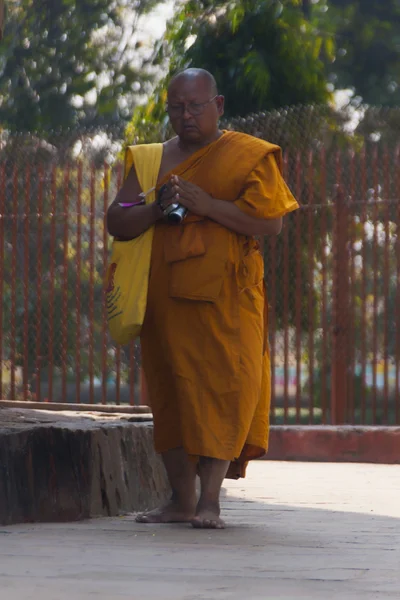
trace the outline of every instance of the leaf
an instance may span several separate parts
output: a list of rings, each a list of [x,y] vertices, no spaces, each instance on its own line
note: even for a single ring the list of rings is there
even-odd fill
[[[327,58],[331,61],[333,61],[335,57],[335,46],[334,41],[332,37],[326,37],[325,40],[325,50]]]
[[[313,51],[312,55],[315,60],[317,60],[319,57],[322,45],[322,37],[318,37],[315,39]]]

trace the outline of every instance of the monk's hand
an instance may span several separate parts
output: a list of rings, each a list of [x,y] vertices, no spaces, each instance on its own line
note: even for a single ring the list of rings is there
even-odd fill
[[[174,201],[187,208],[190,212],[199,216],[207,216],[210,212],[213,200],[212,196],[193,183],[186,181],[177,176],[173,175],[170,179],[174,196]]]
[[[170,205],[174,203],[175,201],[175,193],[173,188],[173,184],[170,180],[164,187],[164,189],[159,199],[159,205],[162,211],[165,211],[168,207]]]

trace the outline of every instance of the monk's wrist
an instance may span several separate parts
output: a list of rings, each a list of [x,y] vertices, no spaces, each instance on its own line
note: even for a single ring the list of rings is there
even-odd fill
[[[153,203],[148,206],[151,210],[152,219],[154,224],[163,218],[163,213],[160,205],[156,202]]]
[[[214,219],[220,212],[220,210],[221,204],[225,204],[223,200],[216,199],[210,196],[209,208],[208,208],[206,216],[211,219]]]

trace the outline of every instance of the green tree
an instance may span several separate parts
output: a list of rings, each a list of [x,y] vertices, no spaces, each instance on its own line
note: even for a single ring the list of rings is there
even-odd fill
[[[226,98],[226,117],[241,116],[262,110],[269,110],[295,104],[326,103],[329,99],[325,69],[325,62],[333,57],[332,37],[321,33],[312,20],[306,18],[309,14],[309,4],[296,0],[281,2],[274,0],[236,0],[229,2],[222,0],[189,0],[169,24],[165,38],[159,46],[155,62],[162,65],[169,61],[169,74],[155,92],[148,105],[137,110],[127,134],[129,140],[136,136],[139,141],[150,140],[160,134],[160,126],[166,122],[164,110],[165,90],[169,78],[179,70],[192,66],[205,68],[215,75],[220,89]]]
[[[54,129],[63,130],[81,125],[89,126],[119,123],[130,115],[138,95],[148,93],[151,76],[146,67],[146,61],[138,55],[138,44],[135,34],[139,18],[152,9],[159,0],[135,0],[129,8],[125,0],[17,0],[9,4],[4,36],[0,49],[0,121],[5,128],[18,131],[38,131],[45,134]]]
[[[325,12],[313,10],[313,14],[322,28],[331,30],[335,34],[336,50],[336,59],[329,68],[331,81],[335,88],[352,88],[356,96],[361,97],[362,101],[371,105],[380,105],[395,106],[400,104],[400,3],[396,0],[319,0]]]
[[[306,21],[298,2],[289,1],[284,4],[268,0],[243,0],[232,3],[217,2],[208,8],[206,3],[192,0],[185,7],[173,25],[169,35],[173,50],[171,58],[171,70],[175,71],[183,67],[199,65],[213,72],[227,99],[227,116],[244,115],[261,110],[268,110],[294,104],[326,102],[328,98],[324,65],[321,59],[326,49],[325,41],[310,22]],[[194,35],[196,40],[185,52],[188,42]]]

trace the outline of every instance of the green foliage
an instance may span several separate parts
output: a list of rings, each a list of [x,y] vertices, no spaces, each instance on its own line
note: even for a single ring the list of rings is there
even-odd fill
[[[169,128],[169,121],[165,109],[167,96],[165,87],[161,86],[153,94],[148,103],[137,108],[135,111],[132,119],[125,130],[125,140],[127,144],[155,143],[168,138]]]
[[[154,7],[158,0],[136,0],[129,8],[131,18],[127,19],[127,4],[124,0],[17,0],[9,4],[4,38],[0,47],[0,121],[5,128],[16,131],[38,131],[44,136],[51,130],[62,130],[84,125],[88,126],[108,124],[113,121],[119,123],[130,115],[137,95],[149,91],[148,84],[151,78],[135,47],[134,35],[138,18]]]
[[[336,61],[329,67],[331,80],[336,88],[351,88],[366,104],[395,106],[400,104],[400,3],[396,0],[329,0],[327,4],[328,10],[317,15],[321,27],[328,28],[335,32],[336,46]]]
[[[323,62],[321,59],[325,51],[325,40],[315,29],[312,24],[305,20],[297,2],[289,1],[284,3],[267,0],[243,0],[232,3],[217,3],[207,10],[207,4],[193,0],[186,5],[170,33],[170,38],[174,51],[171,58],[171,72],[189,66],[200,66],[213,72],[227,101],[227,116],[234,116],[301,103],[325,103],[328,99]],[[188,42],[195,35],[195,42],[185,51]]]
[[[226,96],[226,114],[228,118],[299,104],[326,104],[333,89],[353,88],[356,103],[393,106],[400,104],[400,6],[397,0],[306,0],[235,0],[228,2],[221,0],[188,0],[169,24],[165,38],[160,42],[155,60],[156,65],[169,65],[169,73],[157,90],[148,107],[141,108],[134,114],[128,133],[128,139],[151,140],[165,136],[167,131],[163,109],[163,95],[170,76],[185,67],[196,66],[205,68],[214,73],[222,93]]]
[[[165,135],[167,131],[164,108],[166,87],[171,76],[178,71],[191,66],[205,68],[215,75],[220,91],[226,96],[226,116],[230,117],[297,104],[327,103],[329,99],[326,83],[324,62],[332,57],[332,37],[321,34],[312,21],[305,20],[301,3],[297,0],[288,0],[284,3],[274,0],[236,0],[232,2],[201,0],[189,0],[169,24],[165,38],[160,44],[155,59],[155,64],[164,64],[169,60],[169,72],[152,97],[148,106],[136,110],[127,133],[127,141],[152,141]]]

